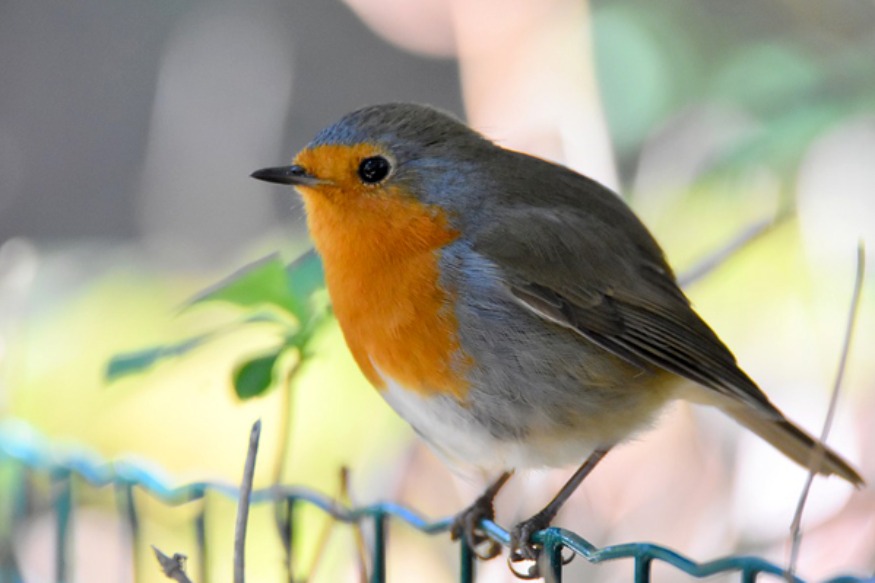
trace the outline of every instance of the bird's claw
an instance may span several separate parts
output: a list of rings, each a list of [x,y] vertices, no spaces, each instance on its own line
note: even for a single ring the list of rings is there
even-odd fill
[[[512,530],[510,536],[510,556],[513,561],[519,561],[526,560],[535,561],[539,556],[543,546],[530,540],[534,534],[548,527],[551,519],[539,513],[524,521],[516,525]]]
[[[480,498],[456,516],[452,524],[450,532],[452,540],[463,540],[477,558],[484,561],[492,559],[501,553],[501,545],[487,536],[480,526],[482,519],[494,520],[494,509],[491,500]]]
[[[533,580],[541,577],[541,572],[539,564],[536,560],[529,565],[524,568],[519,563],[528,562],[524,559],[515,559],[509,554],[507,561],[509,570],[510,570],[516,578],[523,580]]]
[[[515,526],[512,530],[510,536],[510,552],[508,558],[508,563],[511,570],[518,578],[526,580],[535,579],[541,576],[539,562],[543,549],[542,545],[531,540],[533,535],[549,526],[551,517],[539,513]],[[523,571],[518,567],[521,562],[533,562]]]
[[[507,559],[509,570],[518,578],[524,580],[532,580],[540,578],[544,576],[541,570],[541,563],[544,559],[542,554],[537,560],[532,561],[522,558],[515,558],[510,554]],[[568,565],[576,557],[575,553],[571,552],[569,555],[560,557],[562,566]],[[520,563],[530,563],[524,569]],[[548,578],[548,581],[553,580]]]

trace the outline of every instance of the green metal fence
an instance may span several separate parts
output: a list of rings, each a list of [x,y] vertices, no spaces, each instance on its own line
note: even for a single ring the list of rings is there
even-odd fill
[[[224,483],[199,482],[173,487],[160,477],[158,472],[141,464],[120,461],[109,462],[83,450],[60,449],[22,422],[8,421],[0,423],[0,467],[13,466],[21,471],[6,472],[5,486],[0,492],[0,505],[10,516],[0,517],[5,522],[0,541],[0,583],[23,581],[10,552],[16,526],[27,516],[29,477],[35,474],[49,478],[53,485],[53,510],[56,529],[55,548],[55,581],[70,582],[68,554],[71,537],[71,518],[76,508],[73,481],[80,481],[95,489],[113,487],[119,513],[132,535],[132,544],[136,546],[140,539],[138,511],[134,496],[135,490],[142,490],[167,505],[173,506],[201,499],[213,491],[237,500],[240,490]],[[571,531],[550,528],[535,534],[535,541],[542,544],[548,564],[547,580],[562,581],[564,548],[591,563],[626,561],[629,566],[629,580],[650,582],[652,566],[660,562],[698,579],[717,574],[737,573],[743,582],[754,582],[761,573],[789,578],[783,568],[756,557],[735,555],[700,564],[660,545],[645,543],[631,543],[598,548]],[[315,491],[291,486],[282,486],[252,491],[250,504],[282,504],[284,519],[277,534],[290,557],[294,538],[309,534],[293,532],[294,514],[304,505],[315,506],[341,522],[361,524],[372,530],[369,582],[376,583],[386,581],[387,521],[403,522],[427,535],[446,536],[452,519],[429,520],[409,508],[394,503],[382,503],[353,509]],[[191,565],[192,581],[201,582],[205,573],[205,508],[192,523],[199,549],[196,564]],[[475,557],[464,544],[460,544],[459,582],[475,581]],[[482,526],[489,536],[505,545],[510,541],[508,531],[488,520]],[[875,577],[840,576],[829,579],[829,583],[858,583],[875,581]],[[403,574],[396,574],[395,580],[404,580]]]

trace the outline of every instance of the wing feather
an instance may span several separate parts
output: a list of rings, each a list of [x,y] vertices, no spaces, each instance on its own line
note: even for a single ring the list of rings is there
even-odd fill
[[[578,196],[562,195],[549,207],[532,204],[505,207],[500,220],[492,221],[477,232],[474,249],[501,267],[508,288],[519,304],[551,322],[570,329],[638,368],[663,369],[687,378],[726,395],[772,409],[772,405],[756,385],[737,365],[734,356],[705,322],[697,315],[680,289],[660,249],[647,230],[617,196],[586,178],[577,184]],[[575,184],[567,176],[554,186],[567,189]]]

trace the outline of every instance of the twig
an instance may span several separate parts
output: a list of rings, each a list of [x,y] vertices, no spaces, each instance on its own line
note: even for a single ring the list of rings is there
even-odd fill
[[[183,554],[177,553],[170,557],[161,552],[156,546],[150,545],[154,553],[165,576],[180,583],[193,583],[186,574],[184,568],[187,557]]]
[[[330,538],[338,523],[337,517],[332,516],[324,526],[317,541],[316,548],[307,576],[308,580],[312,580],[317,570],[322,563],[325,556]],[[341,466],[339,476],[338,492],[334,499],[335,503],[352,506],[349,494],[349,469],[345,466]],[[366,571],[363,558],[365,555],[363,538],[361,534],[360,522],[356,521],[353,525],[356,547],[359,553],[360,581],[366,581]]]
[[[865,252],[864,243],[860,241],[857,248],[855,280],[837,373],[834,382],[828,409],[820,437],[811,454],[810,469],[797,504],[793,520],[790,527],[791,535],[791,545],[789,562],[786,575],[789,582],[794,580],[797,567],[802,537],[801,524],[802,516],[816,472],[817,468],[821,467],[825,457],[825,443],[829,434],[834,416],[839,394],[845,371],[860,301],[865,271]]]
[[[243,477],[240,489],[236,521],[234,545],[234,583],[244,583],[245,577],[244,571],[245,561],[244,557],[246,533],[255,466],[262,421],[258,420],[254,424],[251,431],[248,451],[245,463]]]
[[[367,583],[367,574],[366,563],[367,549],[362,530],[361,522],[357,521],[352,527],[355,544],[358,555],[359,571],[359,579],[360,583]],[[341,488],[340,499],[343,504],[352,507],[356,507],[350,491],[350,475],[349,468],[345,466],[341,470],[340,482]]]
[[[278,451],[274,459],[273,478],[274,489],[280,486],[288,461],[292,435],[293,380],[295,375],[301,367],[303,358],[299,350],[298,361],[290,369],[286,375],[281,389],[282,395],[280,428],[281,434]],[[274,503],[274,520],[284,549],[287,574],[287,581],[291,583],[294,579],[295,570],[291,536],[293,525],[289,524],[291,517],[289,502],[278,496]]]
[[[742,249],[753,242],[791,216],[791,211],[783,211],[773,217],[760,220],[748,226],[732,238],[726,245],[702,259],[678,277],[681,287],[686,287],[701,279],[726,261]]]

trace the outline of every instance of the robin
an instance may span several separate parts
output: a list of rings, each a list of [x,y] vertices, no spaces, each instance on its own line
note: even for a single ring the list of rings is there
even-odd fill
[[[487,560],[501,551],[479,527],[481,519],[494,519],[493,500],[516,468],[565,466],[586,459],[548,505],[511,530],[510,561],[537,560],[540,549],[530,535],[548,526],[573,491],[612,448],[648,426],[665,403],[679,398],[717,407],[800,465],[825,475],[836,474],[859,488],[864,480],[844,459],[786,418],[738,365],[732,353],[691,307],[656,241],[619,196],[597,182],[560,165],[497,146],[450,115],[428,106],[389,103],[358,109],[322,131],[286,166],[258,170],[252,177],[295,187],[303,197],[309,230],[323,262],[328,289],[339,324],[357,365],[390,405],[449,463],[480,469],[496,478],[481,496],[457,517],[451,530]]]

